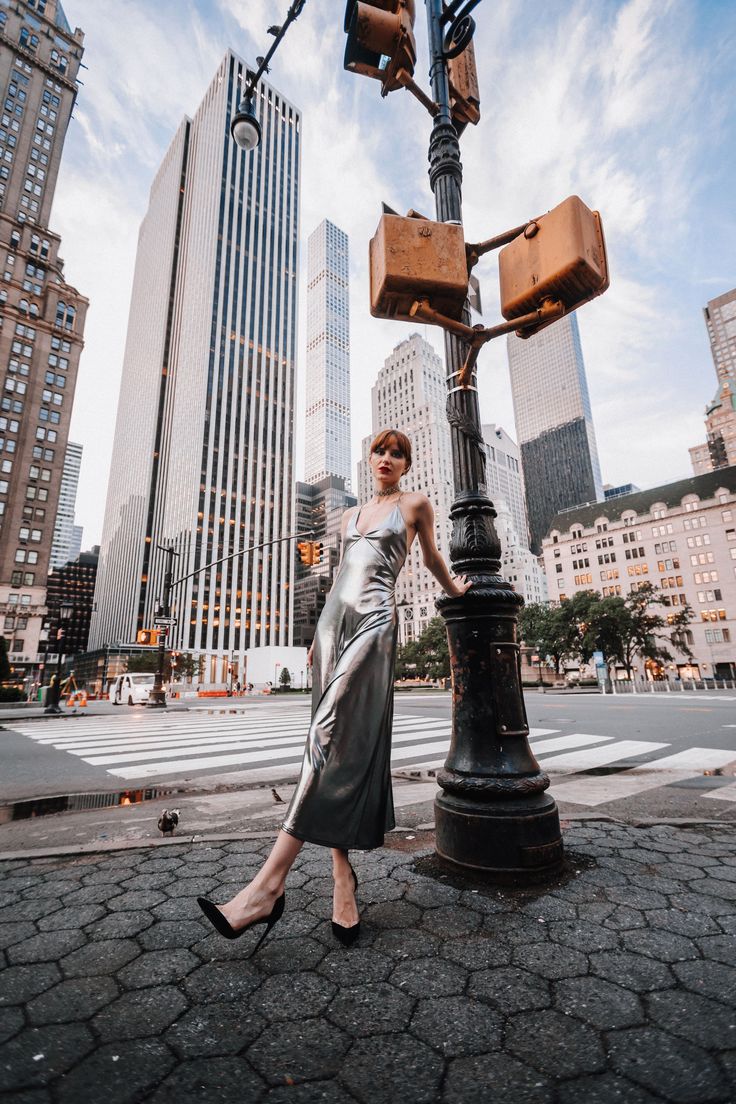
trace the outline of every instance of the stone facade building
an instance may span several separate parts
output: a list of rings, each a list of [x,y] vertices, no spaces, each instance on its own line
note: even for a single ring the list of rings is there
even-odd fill
[[[736,287],[709,302],[703,311],[718,383],[716,394],[706,408],[706,442],[689,449],[694,474],[700,474],[736,464]]]

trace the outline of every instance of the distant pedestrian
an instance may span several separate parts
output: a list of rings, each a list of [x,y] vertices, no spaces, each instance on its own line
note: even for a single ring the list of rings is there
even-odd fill
[[[395,827],[390,772],[393,682],[398,624],[395,597],[395,582],[417,535],[426,565],[449,596],[460,597],[471,586],[464,576],[452,577],[435,544],[434,511],[424,494],[402,492],[398,482],[411,465],[411,445],[405,434],[385,429],[371,443],[370,462],[376,491],[369,504],[344,511],[341,528],[343,553],[336,578],[320,617],[307,662],[313,666],[313,711],[300,777],[272,851],[254,879],[221,908],[204,898],[198,898],[201,909],[221,934],[233,939],[255,924],[267,924],[265,935],[284,913],[286,876],[305,841],[331,848],[334,883],[333,934],[343,944],[353,943],[361,925],[355,899],[358,880],[349,861],[349,848],[370,849],[382,846],[385,832]]]

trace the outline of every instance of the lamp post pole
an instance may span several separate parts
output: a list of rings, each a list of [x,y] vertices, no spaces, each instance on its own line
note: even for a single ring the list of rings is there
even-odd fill
[[[546,876],[560,868],[563,852],[558,812],[553,798],[545,793],[550,783],[528,746],[529,731],[522,691],[516,616],[524,601],[501,576],[501,547],[494,523],[496,513],[485,486],[485,457],[475,373],[467,387],[457,385],[465,351],[458,337],[446,332],[447,412],[451,435],[455,498],[449,513],[453,523],[450,556],[454,571],[472,578],[472,587],[461,597],[440,596],[436,604],[447,625],[452,673],[452,739],[447,760],[437,779],[441,792],[435,801],[436,849],[442,858],[460,866],[481,869],[489,878],[526,880]],[[440,109],[434,117],[429,146],[429,176],[439,222],[462,222],[462,170],[458,137],[451,118],[447,63],[443,48],[443,0],[426,0],[432,97]],[[467,305],[462,320],[471,324]]]
[[[59,705],[61,694],[61,679],[64,653],[65,633],[66,635],[65,625],[72,618],[74,610],[72,606],[67,603],[62,603],[59,608],[56,638],[57,653],[56,680],[55,686],[51,687],[44,712],[48,714],[57,714],[61,712]]]

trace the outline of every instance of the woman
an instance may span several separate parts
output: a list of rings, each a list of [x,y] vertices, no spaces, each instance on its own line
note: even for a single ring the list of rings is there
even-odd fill
[[[463,575],[453,579],[435,545],[433,507],[424,494],[401,491],[399,480],[411,468],[411,444],[406,436],[397,430],[384,430],[373,439],[369,457],[376,493],[368,504],[344,512],[341,528],[343,554],[337,575],[320,618],[308,660],[313,666],[312,718],[299,780],[273,849],[257,876],[225,905],[219,907],[204,898],[197,898],[203,911],[220,933],[234,939],[255,924],[267,925],[252,954],[284,912],[286,875],[305,841],[331,847],[334,883],[333,933],[345,946],[355,941],[360,929],[355,895],[358,882],[348,858],[349,850],[381,847],[385,832],[394,827],[390,766],[394,666],[398,623],[394,595],[395,582],[414,539],[418,537],[425,564],[448,594],[460,597],[471,584]]]

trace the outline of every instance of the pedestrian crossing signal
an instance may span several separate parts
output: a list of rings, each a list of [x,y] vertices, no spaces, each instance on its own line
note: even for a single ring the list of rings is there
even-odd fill
[[[136,639],[138,644],[149,646],[157,646],[159,631],[151,629],[139,630]]]

